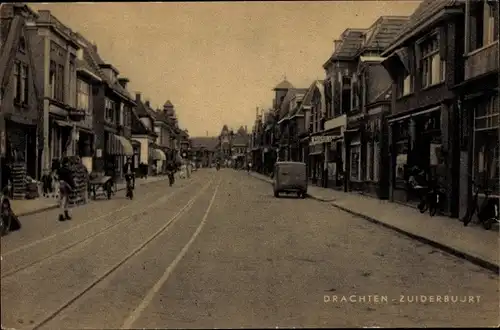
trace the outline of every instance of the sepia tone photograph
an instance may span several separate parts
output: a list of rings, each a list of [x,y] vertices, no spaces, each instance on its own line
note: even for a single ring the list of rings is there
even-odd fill
[[[0,329],[55,329],[368,328],[493,327],[500,326],[499,238],[500,171],[499,0],[377,0],[311,1],[144,2],[0,2]]]

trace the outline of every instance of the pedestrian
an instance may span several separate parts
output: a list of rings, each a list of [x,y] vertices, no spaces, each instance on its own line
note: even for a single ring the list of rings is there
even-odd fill
[[[175,165],[173,161],[169,160],[166,167],[167,169],[168,176],[169,180],[169,184],[171,187],[174,183],[174,181]]]
[[[68,209],[70,193],[75,189],[75,184],[71,170],[68,157],[64,157],[62,163],[57,172],[59,183],[59,200],[60,208],[59,221],[72,220]]]

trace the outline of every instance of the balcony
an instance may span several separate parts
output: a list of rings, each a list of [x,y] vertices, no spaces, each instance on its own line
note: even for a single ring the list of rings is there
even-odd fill
[[[499,59],[499,43],[497,40],[496,42],[476,50],[468,54],[465,63],[465,75],[464,79],[467,80],[489,73],[493,73],[499,69],[498,63]]]

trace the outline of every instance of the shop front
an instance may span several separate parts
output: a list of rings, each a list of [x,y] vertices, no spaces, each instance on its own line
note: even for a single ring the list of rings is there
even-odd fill
[[[441,111],[442,106],[437,106],[417,112],[397,117],[393,117],[388,120],[390,126],[391,156],[390,154],[391,162],[390,199],[396,201],[416,205],[420,199],[418,195],[410,186],[408,182],[411,173],[418,171],[424,171],[428,179],[435,180],[441,186],[446,189],[448,188],[447,182],[449,175],[447,160],[443,147],[443,140],[442,119],[443,111]],[[445,211],[449,205],[444,205]]]
[[[480,206],[486,196],[485,191],[489,191],[489,198],[500,198],[500,157],[499,142],[500,114],[499,97],[498,92],[490,90],[488,94],[483,92],[480,96],[464,98],[461,107],[463,110],[463,116],[467,116],[469,120],[461,123],[468,126],[462,128],[461,141],[461,162],[462,167],[460,170],[460,216],[463,217],[467,212],[474,197],[474,182],[479,189],[478,196]]]
[[[347,126],[344,135],[344,140],[346,155],[346,171],[345,184],[346,182],[345,190],[350,191],[365,191],[365,176],[366,152],[363,147],[365,144],[364,127],[366,118],[364,114],[358,114],[353,116],[349,116],[347,120]]]
[[[106,148],[104,153],[105,175],[112,176],[116,181],[123,180],[123,166],[127,158],[134,156],[134,149],[131,142],[125,137],[114,133],[109,131],[105,131],[104,137],[105,143]]]
[[[389,186],[388,179],[389,177],[387,169],[389,159],[387,156],[388,152],[387,141],[387,131],[385,123],[385,113],[381,111],[381,108],[377,108],[369,110],[364,127],[364,141],[363,148],[365,155],[365,180],[364,190],[366,194],[382,199],[388,199],[388,190]]]
[[[319,186],[322,186],[324,162],[324,147],[323,143],[316,143],[312,140],[309,146],[309,179],[311,183]]]
[[[167,161],[167,157],[165,153],[157,146],[153,146],[151,149],[152,157],[151,155],[152,163],[154,166],[152,172],[153,175],[163,174],[166,170]]]
[[[274,148],[270,147],[267,147],[263,149],[264,166],[264,170],[263,174],[269,174],[273,173],[274,169],[274,165],[277,159],[277,152]]]

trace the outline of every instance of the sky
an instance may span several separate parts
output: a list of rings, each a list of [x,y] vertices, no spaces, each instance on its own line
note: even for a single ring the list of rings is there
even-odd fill
[[[322,65],[330,56],[333,51],[333,40],[338,38],[346,28],[367,28],[379,17],[385,15],[411,15],[421,1],[359,1],[234,2],[200,2],[142,3],[138,2],[29,4],[34,10],[47,9],[63,23],[97,44],[99,54],[107,62],[114,65],[120,72],[120,76],[130,78],[128,89],[132,95],[141,91],[143,99],[149,99],[154,108],[161,107],[168,99],[174,104],[181,128],[188,129],[190,136],[218,136],[224,124],[235,129],[247,125],[250,131],[255,119],[256,107],[269,108],[272,104],[274,87],[286,77],[296,88],[308,88],[314,79],[323,79],[325,75]]]

